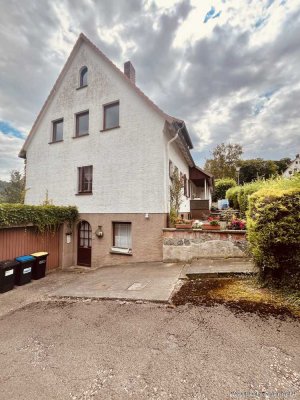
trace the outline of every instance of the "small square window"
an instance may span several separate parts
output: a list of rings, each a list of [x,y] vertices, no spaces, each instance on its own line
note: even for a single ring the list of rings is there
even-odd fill
[[[56,142],[64,140],[63,139],[63,119],[58,119],[60,120],[53,121],[52,124],[53,127],[52,132],[52,142]]]
[[[114,102],[116,103],[109,104],[104,106],[104,121],[103,119],[104,124],[103,128],[104,130],[119,127],[119,102]]]
[[[86,135],[89,133],[89,112],[87,111],[85,112],[83,112],[76,115],[76,137]]]
[[[93,173],[93,166],[85,166],[83,167],[79,167],[78,170],[79,179],[78,180],[78,193],[92,193]]]
[[[121,249],[125,249],[131,251],[132,247],[131,228],[131,223],[119,222],[113,222],[113,247],[116,248]]]

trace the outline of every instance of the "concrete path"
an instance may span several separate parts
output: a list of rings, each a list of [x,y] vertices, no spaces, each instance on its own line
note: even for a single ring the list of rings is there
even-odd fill
[[[254,273],[254,267],[251,259],[237,258],[230,258],[228,259],[202,259],[194,260],[191,264],[187,264],[183,269],[181,276],[181,278],[188,277],[192,277],[196,275],[207,276],[214,276],[231,274],[236,273],[243,273],[245,274]]]
[[[75,281],[49,293],[51,296],[68,297],[75,297],[107,299],[142,300],[164,302],[168,301],[174,289],[183,268],[182,264],[156,262],[152,263],[146,263],[130,264],[119,266],[104,267],[78,277]]]

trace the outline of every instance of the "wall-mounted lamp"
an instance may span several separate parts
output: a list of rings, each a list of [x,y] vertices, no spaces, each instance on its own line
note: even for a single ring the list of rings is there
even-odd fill
[[[149,213],[145,213],[145,219],[149,219]]]
[[[95,234],[98,238],[102,238],[103,236],[102,226],[98,226],[98,227],[95,232]]]

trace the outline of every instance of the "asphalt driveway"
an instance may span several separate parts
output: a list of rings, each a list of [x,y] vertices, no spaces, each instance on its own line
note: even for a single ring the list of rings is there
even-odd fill
[[[239,398],[264,399],[299,399],[300,377],[299,370],[300,354],[299,343],[300,335],[299,322],[291,320],[281,321],[272,317],[265,319],[249,314],[235,315],[223,306],[211,307],[182,306],[174,308],[164,304],[139,304],[121,301],[71,300],[36,302],[2,316],[0,320],[0,331],[1,399],[9,400],[22,399],[56,400],[137,399],[183,399],[218,400]]]

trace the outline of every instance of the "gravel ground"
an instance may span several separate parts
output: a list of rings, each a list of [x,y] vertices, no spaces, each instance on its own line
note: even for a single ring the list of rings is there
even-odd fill
[[[105,301],[80,301],[37,302],[6,314],[0,320],[0,366],[1,399],[42,400],[138,399],[197,399],[201,400],[246,399],[299,399],[300,379],[299,369],[300,357],[299,341],[300,335],[299,322],[294,320],[279,320],[273,317],[261,319],[258,315],[246,314],[235,314],[221,305],[214,307],[181,306],[176,308],[164,305]]]

